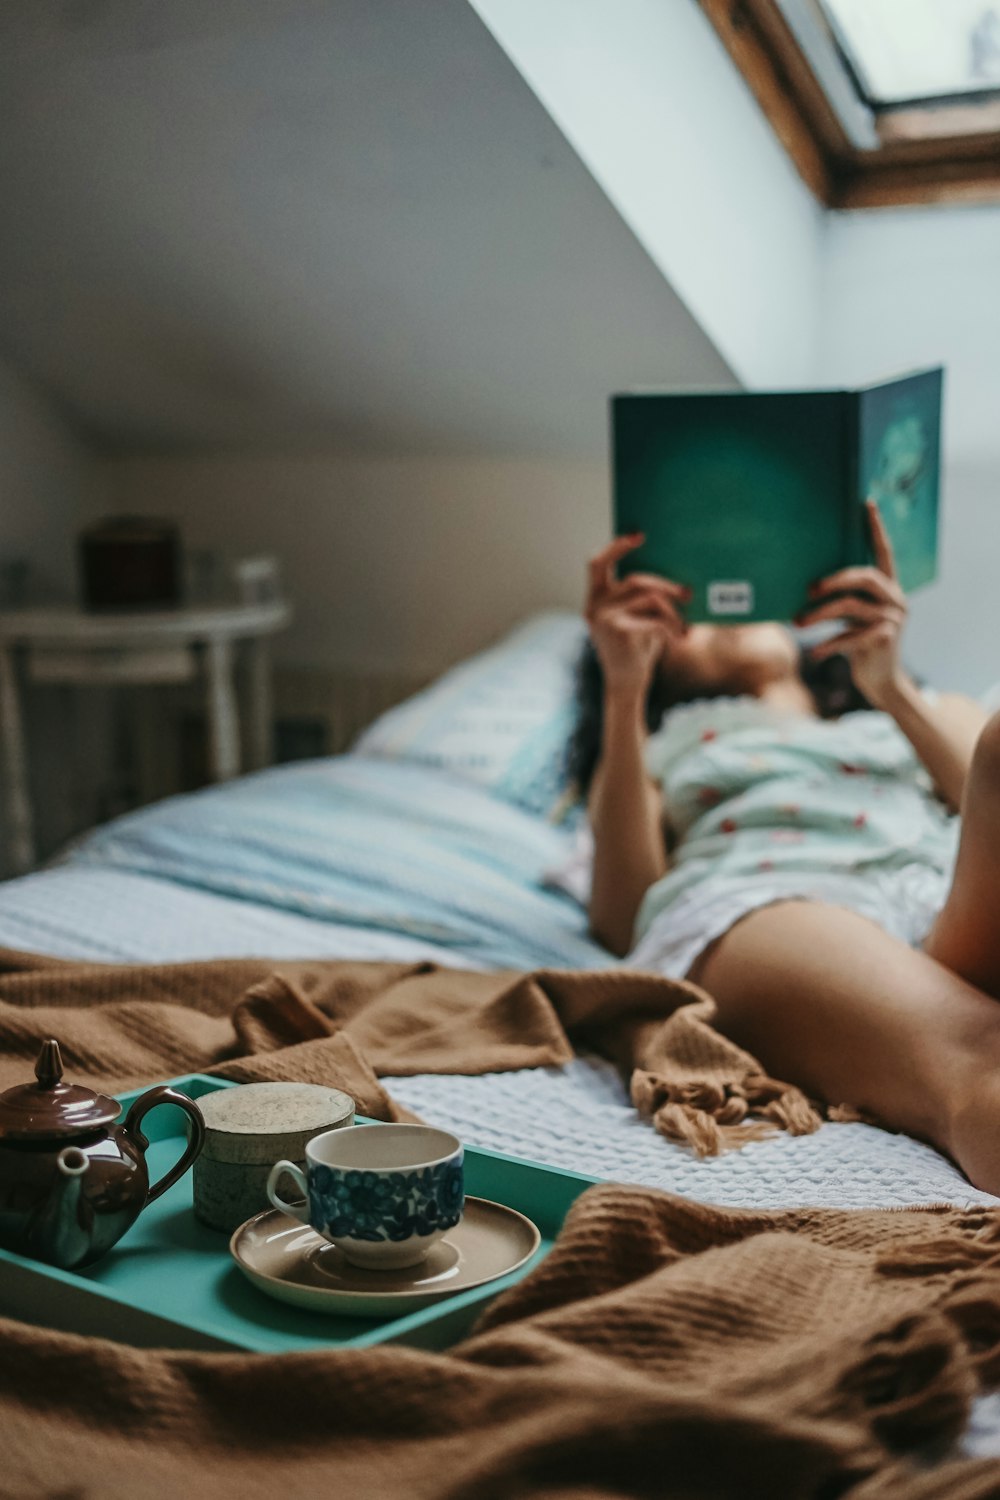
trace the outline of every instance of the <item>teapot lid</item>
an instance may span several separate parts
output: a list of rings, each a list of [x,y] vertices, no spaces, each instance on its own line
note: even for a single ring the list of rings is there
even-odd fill
[[[116,1121],[123,1107],[114,1099],[84,1087],[61,1082],[63,1069],[58,1041],[49,1039],[42,1043],[35,1069],[36,1083],[13,1087],[0,1094],[0,1140],[27,1140],[35,1138],[63,1138],[81,1135]]]

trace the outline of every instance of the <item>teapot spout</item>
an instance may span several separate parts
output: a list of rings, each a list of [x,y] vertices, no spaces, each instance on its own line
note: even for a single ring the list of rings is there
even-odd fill
[[[35,1253],[51,1263],[68,1268],[80,1263],[86,1256],[90,1243],[90,1234],[84,1219],[89,1217],[83,1197],[83,1180],[91,1165],[85,1151],[75,1146],[67,1146],[56,1157],[58,1176],[53,1181],[52,1189],[42,1210],[32,1226]]]
[[[69,1180],[64,1186],[63,1193],[73,1195],[78,1199],[80,1191],[79,1178],[85,1174],[90,1165],[89,1159],[84,1151],[77,1147],[69,1146],[60,1152],[55,1162],[60,1173]]]

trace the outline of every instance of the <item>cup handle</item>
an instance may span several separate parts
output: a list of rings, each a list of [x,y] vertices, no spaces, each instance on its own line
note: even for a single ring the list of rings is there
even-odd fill
[[[266,1194],[273,1207],[305,1223],[309,1222],[308,1188],[304,1173],[296,1164],[286,1160],[280,1160],[271,1168],[266,1185]],[[276,1190],[280,1178],[286,1173],[293,1179],[306,1201],[303,1203],[291,1204],[282,1199]]]

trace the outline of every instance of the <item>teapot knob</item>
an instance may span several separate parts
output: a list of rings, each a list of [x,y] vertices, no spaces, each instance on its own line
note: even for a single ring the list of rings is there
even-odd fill
[[[121,1115],[121,1103],[84,1086],[67,1083],[63,1077],[63,1063],[59,1042],[50,1037],[42,1041],[35,1066],[35,1080],[0,1092],[0,1142],[71,1139],[112,1124]],[[4,1166],[0,1175],[5,1175],[9,1169]]]
[[[51,1038],[43,1041],[35,1067],[35,1076],[42,1089],[54,1089],[62,1079],[63,1067],[58,1040]]]

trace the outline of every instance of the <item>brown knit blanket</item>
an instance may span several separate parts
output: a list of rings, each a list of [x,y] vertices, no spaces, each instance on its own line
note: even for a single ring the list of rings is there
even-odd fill
[[[578,1199],[555,1250],[532,1275],[492,1305],[472,1337],[445,1355],[391,1347],[276,1356],[202,1355],[134,1349],[0,1321],[0,1496],[18,1500],[173,1500],[179,1496],[240,1500],[319,1494],[363,1500],[505,1500],[509,1497],[817,1497],[877,1500],[1000,1497],[1000,1465],[945,1457],[978,1387],[1000,1382],[1000,1214],[946,1210],[751,1213],[716,1210],[653,1191],[603,1185]],[[717,1146],[749,1115],[763,1128],[813,1129],[817,1118],[799,1094],[765,1078],[752,1059],[711,1030],[711,1001],[694,987],[634,974],[466,975],[422,965],[272,964],[248,961],[137,968],[60,964],[10,953],[0,955],[0,1088],[25,1079],[40,1038],[60,1039],[69,1077],[116,1089],[195,1069],[242,1079],[295,1078],[341,1085],[372,1115],[399,1117],[376,1077],[430,1071],[481,1072],[561,1062],[579,1045],[602,1051],[632,1074],[633,1099],[663,1130]]]
[[[99,965],[60,961],[0,949],[0,1089],[28,1080],[42,1039],[59,1040],[68,1080],[117,1091],[191,1071],[214,1073],[242,1082],[267,1079],[318,1082],[344,1088],[361,1112],[382,1119],[410,1118],[389,1097],[377,1078],[427,1073],[482,1074],[566,1062],[577,1048],[600,1052],[616,1061],[630,1085],[633,1104],[664,1134],[708,1154],[780,1128],[804,1134],[817,1128],[820,1118],[798,1090],[767,1077],[753,1058],[712,1029],[713,1001],[694,985],[632,972],[469,973],[420,964],[234,960],[150,966]]]
[[[493,1304],[472,1337],[444,1355],[390,1347],[276,1356],[240,1356],[140,1350],[0,1322],[0,1495],[18,1500],[199,1500],[274,1500],[274,1496],[345,1496],[357,1500],[509,1500],[513,1497],[668,1497],[672,1500],[979,1500],[1000,1495],[1000,1464],[941,1457],[965,1422],[970,1397],[980,1383],[1000,1381],[1000,1222],[996,1216],[951,1211],[750,1213],[710,1209],[661,1193],[609,1185],[592,1189],[578,1201],[553,1252],[532,1275]]]

